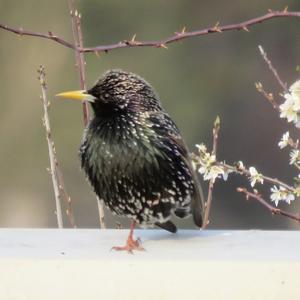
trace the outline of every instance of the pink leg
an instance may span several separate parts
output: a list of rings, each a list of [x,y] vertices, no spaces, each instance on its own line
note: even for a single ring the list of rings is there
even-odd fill
[[[134,240],[133,235],[136,223],[135,221],[132,221],[130,228],[130,232],[125,246],[116,246],[112,247],[112,250],[121,251],[126,251],[129,253],[133,254],[133,250],[144,251],[145,249],[141,246],[140,239]]]

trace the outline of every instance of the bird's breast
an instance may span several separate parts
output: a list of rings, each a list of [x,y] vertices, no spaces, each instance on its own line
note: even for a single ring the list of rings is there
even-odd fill
[[[134,120],[124,120],[121,116],[117,122],[100,120],[96,122],[93,120],[85,131],[80,150],[82,166],[91,181],[103,182],[108,183],[114,180],[120,180],[120,177],[132,177],[139,176],[145,173],[152,173],[159,168],[158,161],[158,157],[163,155],[155,146],[155,141],[148,127],[143,126]]]

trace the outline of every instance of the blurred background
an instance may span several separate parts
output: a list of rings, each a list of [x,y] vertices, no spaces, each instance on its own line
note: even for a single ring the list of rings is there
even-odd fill
[[[159,94],[164,106],[178,125],[191,150],[195,150],[195,143],[203,143],[212,146],[211,130],[216,114],[221,116],[221,128],[218,153],[219,159],[231,163],[241,160],[248,166],[254,166],[262,173],[291,183],[296,173],[289,165],[289,151],[280,151],[277,144],[284,132],[289,129],[296,137],[298,133],[281,119],[268,102],[255,90],[254,83],[260,80],[268,91],[272,91],[277,95],[281,90],[259,54],[257,47],[261,43],[284,80],[290,84],[300,77],[296,69],[300,62],[299,18],[281,18],[271,20],[251,28],[249,33],[236,31],[198,37],[169,45],[169,49],[143,48],[120,49],[102,55],[86,54],[87,85],[91,86],[106,69],[119,68],[137,73],[150,82]],[[53,97],[57,92],[79,88],[79,84],[73,51],[51,41],[32,37],[22,37],[0,30],[0,139],[0,227],[56,227],[55,205],[51,179],[46,169],[49,165],[48,152],[42,120],[42,110],[40,85],[37,79],[37,69],[41,63],[46,67],[49,98],[52,102],[50,114],[53,135],[67,190],[72,198],[77,227],[99,227],[96,199],[79,168],[78,149],[83,131],[82,106],[71,101],[61,101]],[[191,1],[173,0],[131,1],[109,0],[84,0],[75,2],[82,15],[82,26],[85,46],[114,43],[130,38],[136,33],[136,40],[148,40],[164,38],[185,27],[190,31],[212,26],[219,21],[221,25],[240,22],[266,13],[268,9],[281,10],[288,6],[290,10],[300,10],[300,0],[257,0],[249,1],[231,0],[225,1],[213,0]],[[234,190],[239,186],[249,187],[249,182],[239,176],[231,175],[226,183],[218,180],[215,187],[209,228],[225,228],[298,229],[299,225],[285,218],[273,216],[255,201],[248,201]],[[71,24],[66,1],[14,0],[0,0],[0,22],[7,25],[42,32],[51,31],[72,42]],[[126,227],[129,221],[112,216],[106,211],[108,227],[116,227],[116,220]],[[292,205],[282,204],[281,208],[295,212],[300,210],[300,203],[297,199]],[[191,220],[175,221],[186,229],[191,226]],[[263,186],[261,190],[268,199],[269,186]]]

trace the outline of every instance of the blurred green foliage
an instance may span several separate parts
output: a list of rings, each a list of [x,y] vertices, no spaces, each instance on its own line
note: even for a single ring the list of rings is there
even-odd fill
[[[250,33],[234,31],[198,37],[169,45],[169,49],[141,48],[121,49],[97,56],[91,53],[86,55],[87,82],[89,86],[107,69],[120,68],[137,73],[150,81],[161,97],[163,104],[180,128],[191,149],[195,143],[211,143],[212,124],[217,114],[221,117],[221,134],[218,154],[221,160],[233,161],[242,160],[268,175],[290,181],[295,174],[290,171],[287,152],[280,152],[277,143],[287,126],[277,115],[269,104],[255,91],[254,82],[261,81],[268,90],[278,93],[280,89],[258,53],[257,45],[262,44],[284,79],[290,84],[299,77],[296,67],[299,62],[300,45],[299,34],[299,18],[272,19],[250,29]],[[79,163],[77,155],[83,128],[81,106],[67,101],[59,101],[53,97],[57,92],[78,88],[78,75],[75,67],[73,51],[47,40],[30,37],[21,37],[0,30],[0,102],[0,135],[1,139],[0,158],[0,226],[56,226],[55,211],[51,179],[46,169],[49,164],[44,129],[42,125],[42,106],[39,99],[40,89],[36,70],[40,64],[44,64],[47,72],[48,91],[51,101],[51,120],[53,134],[60,162],[64,173],[67,190],[72,196],[76,220],[79,227],[98,226],[96,203],[95,198],[79,169]],[[288,5],[290,10],[300,10],[300,0],[207,1],[157,0],[150,1],[87,0],[75,2],[82,16],[84,44],[88,46],[113,43],[130,38],[136,33],[138,41],[164,38],[185,27],[190,31],[214,25],[219,21],[221,25],[243,21],[266,13],[269,8],[281,10]],[[232,228],[284,228],[295,224],[281,218],[272,218],[259,204],[245,201],[243,197],[235,192],[236,186],[249,183],[235,176],[230,182],[216,184],[211,221],[211,227]],[[72,42],[71,24],[66,1],[10,0],[0,0],[0,22],[12,26],[43,32],[52,31]],[[114,222],[109,214],[109,225],[114,227]],[[300,206],[295,203],[290,209],[296,209]],[[189,222],[183,222],[181,226],[189,226]]]

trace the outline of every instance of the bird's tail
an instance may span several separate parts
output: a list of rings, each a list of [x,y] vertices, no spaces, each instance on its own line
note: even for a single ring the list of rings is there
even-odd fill
[[[191,196],[191,200],[190,207],[178,207],[174,212],[176,216],[180,218],[184,218],[192,214],[195,225],[199,227],[200,229],[203,225],[204,213],[204,197],[201,185],[198,179],[196,174],[193,174],[194,187],[194,191],[192,195]]]
[[[175,225],[170,220],[164,223],[162,223],[156,222],[155,225],[172,233],[176,233],[177,231],[177,229]]]

